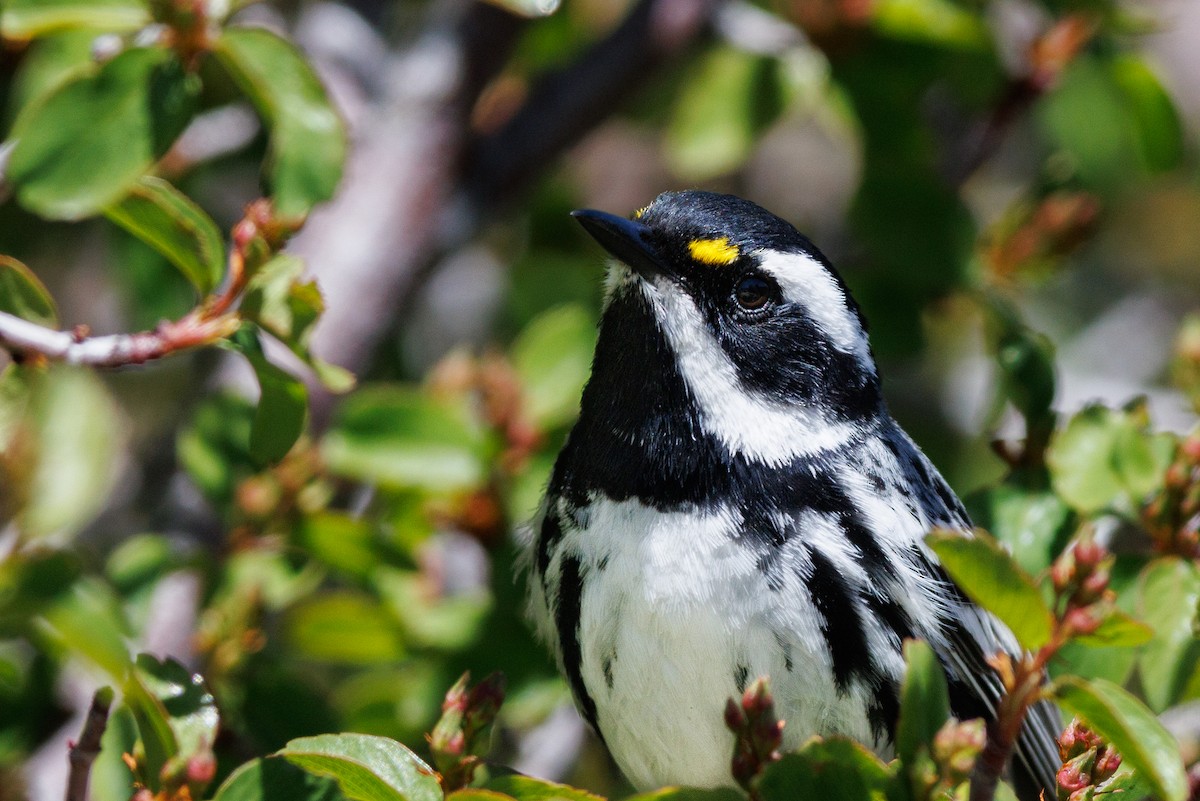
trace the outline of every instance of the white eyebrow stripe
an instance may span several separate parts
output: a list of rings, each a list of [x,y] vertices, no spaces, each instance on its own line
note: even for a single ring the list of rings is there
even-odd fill
[[[849,307],[846,293],[833,276],[822,264],[806,254],[763,250],[754,252],[758,256],[760,268],[779,283],[786,301],[802,305],[835,347],[844,352],[855,354],[866,364],[872,363],[868,339],[857,314]]]

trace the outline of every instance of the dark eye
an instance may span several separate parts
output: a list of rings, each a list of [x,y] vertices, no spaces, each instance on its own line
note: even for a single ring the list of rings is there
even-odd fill
[[[758,277],[748,276],[741,279],[736,286],[734,294],[735,300],[742,309],[748,311],[755,311],[764,308],[770,299],[771,288],[767,281]]]

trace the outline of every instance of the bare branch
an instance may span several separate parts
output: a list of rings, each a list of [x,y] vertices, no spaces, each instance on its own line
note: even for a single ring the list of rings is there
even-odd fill
[[[91,767],[100,752],[102,737],[106,729],[109,713],[113,699],[113,690],[107,686],[95,691],[79,740],[71,746],[69,753],[70,769],[65,797],[65,801],[86,801]]]

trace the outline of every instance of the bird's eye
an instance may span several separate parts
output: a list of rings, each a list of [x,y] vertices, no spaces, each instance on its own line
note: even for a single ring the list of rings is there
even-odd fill
[[[763,278],[748,276],[741,279],[736,287],[734,295],[736,302],[743,310],[750,311],[760,310],[766,306],[770,298],[771,287]]]

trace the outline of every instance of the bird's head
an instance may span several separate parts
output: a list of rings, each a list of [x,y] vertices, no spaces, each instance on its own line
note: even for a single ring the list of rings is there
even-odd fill
[[[862,316],[839,276],[818,249],[790,224],[752,203],[733,196],[697,191],[664,193],[629,219],[594,210],[575,211],[574,217],[619,262],[610,269],[605,322],[629,326],[639,318],[651,323],[673,356],[676,368],[696,401],[704,428],[735,450],[773,463],[832,445],[863,421],[879,415],[882,405],[877,375]],[[615,380],[645,381],[647,376],[617,376]]]

